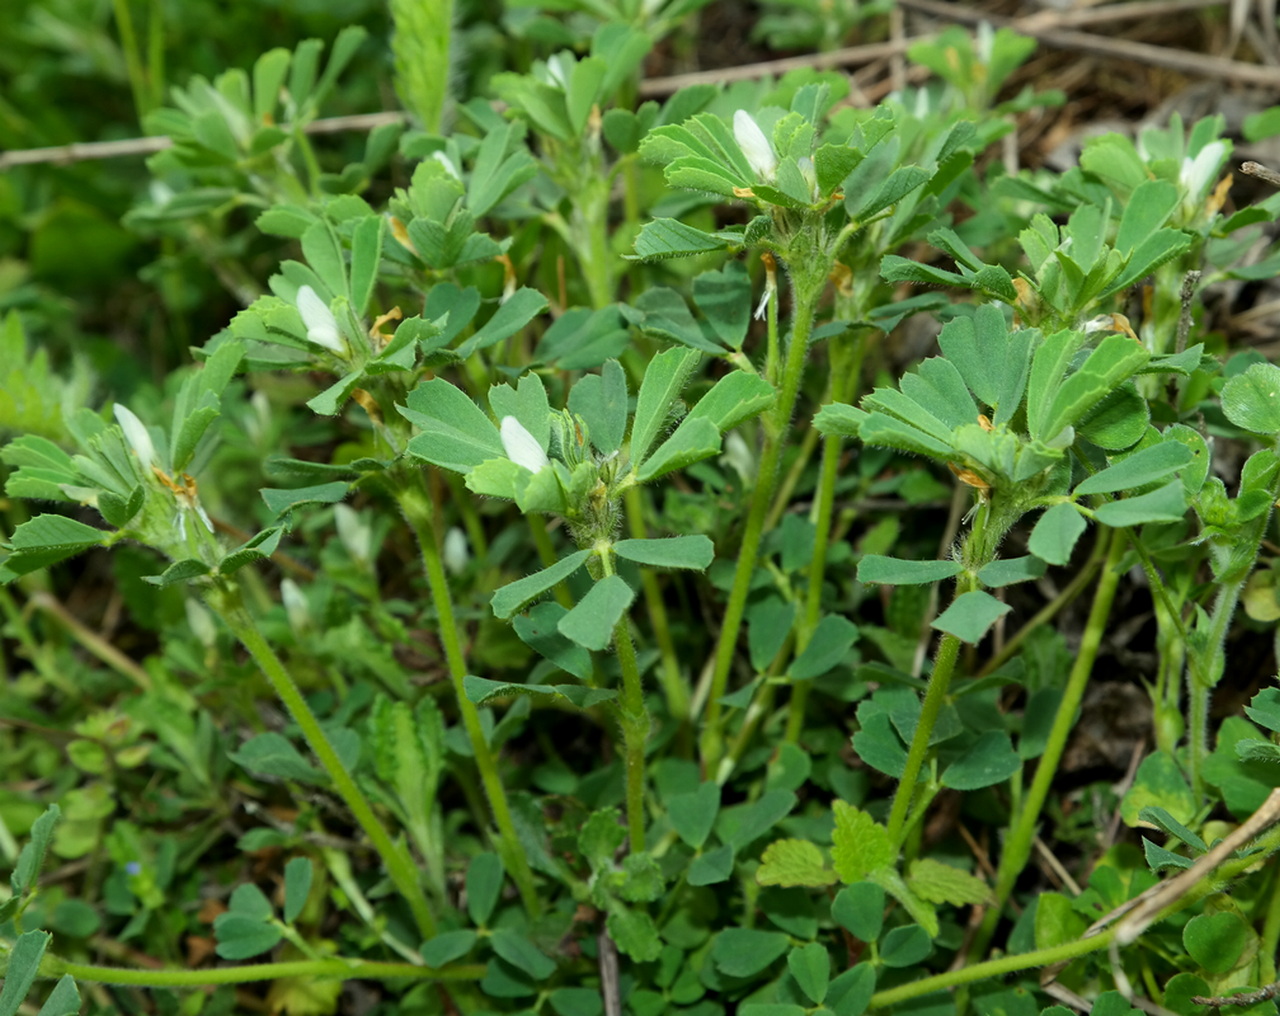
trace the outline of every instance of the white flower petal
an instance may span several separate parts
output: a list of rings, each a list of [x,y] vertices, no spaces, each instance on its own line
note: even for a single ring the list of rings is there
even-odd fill
[[[432,153],[432,158],[441,164],[452,177],[456,180],[461,180],[460,174],[457,168],[447,154],[442,151],[436,151]]]
[[[215,533],[215,528],[210,517],[202,505],[197,502],[193,504],[193,508],[208,532],[211,534]]]
[[[557,53],[548,58],[546,65],[547,74],[551,84],[558,86],[562,90],[567,91],[570,71],[568,65],[567,54]]]
[[[303,632],[311,627],[311,615],[308,601],[300,587],[291,579],[285,577],[280,584],[281,600],[291,627],[297,633]]]
[[[342,355],[348,352],[338,328],[336,320],[329,308],[309,284],[299,288],[296,299],[296,305],[304,324],[307,328],[307,340]]]
[[[756,472],[756,463],[754,454],[744,438],[736,431],[730,431],[724,438],[724,453],[720,458],[737,472],[744,485],[749,485],[754,481]]]
[[[1221,140],[1206,144],[1194,159],[1184,158],[1180,174],[1180,181],[1187,191],[1190,198],[1197,199],[1202,197],[1225,156],[1226,146]]]
[[[212,614],[195,599],[188,597],[185,602],[185,610],[189,626],[197,639],[206,649],[211,648],[217,643],[217,630]]]
[[[344,503],[339,503],[334,506],[336,528],[340,541],[353,558],[362,563],[367,563],[371,559],[373,534],[370,526],[363,515]]]
[[[455,526],[450,528],[444,535],[442,550],[442,560],[446,569],[455,576],[461,574],[465,569],[470,558],[469,548],[466,535],[461,528]]]
[[[758,305],[754,313],[754,320],[763,320],[766,316],[769,304],[774,294],[773,288],[766,286]]]
[[[121,427],[127,441],[144,466],[156,466],[160,465],[150,434],[146,427],[132,411],[122,404],[116,403],[112,409],[118,423]]]
[[[773,181],[777,167],[777,158],[768,140],[754,119],[744,110],[737,110],[734,115],[734,136],[748,162],[759,177],[766,181]]]
[[[549,459],[537,441],[514,416],[504,416],[500,424],[500,434],[504,449],[509,459],[535,473],[549,465]]]
[[[975,49],[979,62],[985,66],[990,66],[994,50],[994,41],[995,33],[992,25],[984,20],[980,22],[977,28],[975,43]]]

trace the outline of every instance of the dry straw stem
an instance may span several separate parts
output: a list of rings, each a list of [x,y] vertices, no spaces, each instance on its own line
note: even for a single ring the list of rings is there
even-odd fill
[[[1185,51],[1121,38],[1065,29],[1056,26],[1063,24],[1097,23],[1104,19],[1084,17],[1101,12],[1073,12],[1081,17],[1069,18],[1047,12],[1020,19],[1007,18],[936,0],[898,0],[904,8],[951,21],[970,24],[986,22],[995,28],[1008,27],[1054,48],[1065,49],[1171,69],[1190,76],[1232,80],[1275,88],[1280,86],[1280,68],[1246,63],[1208,54]],[[1215,0],[1159,0],[1151,3],[1130,3],[1109,7],[1109,20],[1129,17],[1142,18],[1165,16],[1174,11],[1223,5]]]
[[[0,153],[0,172],[19,166],[50,163],[63,165],[78,162],[141,155],[148,155],[171,147],[173,141],[165,135],[104,142],[73,143],[68,145],[11,151]],[[329,118],[313,121],[303,128],[306,134],[334,133],[349,130],[370,130],[386,124],[404,122],[407,115],[400,110]]]
[[[1249,161],[1241,165],[1241,171],[1275,187],[1280,187],[1280,174],[1257,162]]]
[[[1180,899],[1232,854],[1280,820],[1280,788],[1276,788],[1252,816],[1203,855],[1191,866],[1172,878],[1153,887],[1127,903],[1121,911],[1126,911],[1119,925],[1115,939],[1117,946],[1130,945],[1153,923],[1168,906]]]
[[[901,7],[949,21],[976,24],[983,21],[1037,38],[1046,45],[1143,62],[1201,76],[1219,77],[1280,86],[1280,68],[1267,68],[1197,53],[1190,53],[1063,28],[1162,18],[1185,11],[1222,6],[1221,0],[1149,0],[1068,11],[1045,10],[1023,18],[1007,18],[937,0],[900,0]],[[781,75],[800,68],[831,69],[856,66],[901,57],[912,44],[932,38],[932,33],[905,37],[896,34],[889,41],[726,68],[708,70],[650,79],[640,84],[641,97],[667,96],[688,85],[746,80]]]
[[[1192,996],[1191,1001],[1196,1004],[1219,1008],[1227,1006],[1248,1006],[1275,998],[1280,992],[1280,982],[1274,982],[1255,991],[1231,996]]]
[[[1234,852],[1265,832],[1280,819],[1280,788],[1276,788],[1254,814],[1179,874],[1152,887],[1100,919],[1085,932],[1083,939],[1093,937],[1118,920],[1113,942],[1118,948],[1131,944],[1170,907],[1187,895]],[[1043,969],[1041,986],[1050,985],[1066,964],[1060,963]]]
[[[1007,27],[1052,46],[1171,68],[1190,75],[1224,78],[1280,88],[1280,67],[1265,67],[1208,55],[1066,29],[1061,26],[1095,25],[1118,21],[1159,18],[1183,11],[1222,6],[1221,0],[1148,0],[1061,12],[1045,10],[1017,20],[934,0],[900,0],[902,7],[949,21],[972,24],[984,21],[996,27]],[[649,79],[640,84],[639,95],[644,98],[666,96],[693,84],[724,83],[781,75],[799,68],[831,69],[864,65],[880,60],[900,58],[912,44],[933,37],[926,35],[893,38],[889,41],[749,64]],[[149,137],[107,142],[92,142],[0,153],[0,172],[21,165],[75,162],[154,153],[172,145],[168,137]],[[404,112],[390,111],[315,120],[303,129],[309,134],[368,129],[407,119]],[[1280,175],[1261,177],[1280,186]]]

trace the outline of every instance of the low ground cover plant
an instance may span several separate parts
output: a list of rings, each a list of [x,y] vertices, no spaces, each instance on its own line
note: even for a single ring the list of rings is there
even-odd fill
[[[715,1014],[1172,1012],[1192,1016],[1234,994],[1268,1012],[1280,931],[1275,662],[1246,672],[1279,618],[1271,524],[1280,489],[1280,369],[1211,327],[1202,302],[1218,283],[1273,277],[1280,259],[1268,246],[1280,196],[1237,206],[1221,117],[1092,138],[1071,170],[1009,172],[992,152],[1019,112],[1062,101],[1056,93],[1000,95],[1035,45],[1007,30],[947,31],[908,53],[937,77],[859,109],[843,75],[815,71],[637,99],[649,51],[703,4],[590,4],[564,21],[530,8],[519,23],[544,54],[498,72],[487,95],[449,94],[449,21],[433,8],[394,3],[396,84],[413,122],[376,127],[358,155],[333,164],[308,132],[367,37],[356,27],[178,87],[147,125],[172,139],[124,223],[177,257],[202,257],[242,306],[153,387],[119,395],[81,359],[54,370],[17,312],[0,324],[5,534],[0,570],[9,680],[0,697],[0,849],[13,873],[0,907],[0,1014],[95,1012]],[[1080,785],[1064,761],[1091,689],[1114,679],[1107,636],[1137,601],[1154,631],[1131,774]],[[129,634],[117,646],[66,606],[77,583],[108,590]],[[808,5],[773,3],[761,29],[827,46]],[[904,363],[903,322],[928,329],[929,355]],[[271,261],[260,274],[226,255],[249,246]]]

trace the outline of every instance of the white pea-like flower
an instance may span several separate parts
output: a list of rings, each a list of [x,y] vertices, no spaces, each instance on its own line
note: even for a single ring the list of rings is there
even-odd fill
[[[1180,182],[1185,189],[1189,197],[1199,199],[1205,192],[1226,153],[1226,145],[1221,140],[1208,143],[1194,158],[1184,158],[1180,173]]]
[[[127,407],[120,403],[116,403],[113,408],[114,415],[123,432],[128,443],[146,468],[160,465],[149,431],[137,416]]]
[[[338,328],[336,319],[328,307],[311,286],[303,285],[297,292],[296,305],[307,331],[307,340],[341,355],[347,354],[346,345]]]
[[[432,153],[432,158],[441,164],[452,177],[456,180],[461,181],[461,176],[457,168],[453,162],[445,152],[438,150]]]
[[[994,43],[995,33],[991,23],[982,20],[977,27],[975,43],[975,54],[982,65],[990,66],[994,52]]]
[[[449,528],[444,536],[442,546],[442,561],[446,569],[453,575],[459,575],[465,570],[470,559],[469,547],[466,535],[461,528],[455,526]]]
[[[547,75],[550,83],[567,92],[569,87],[570,68],[564,54],[558,53],[548,58],[546,62]]]
[[[291,627],[297,635],[303,633],[312,628],[312,620],[308,600],[299,586],[292,579],[286,578],[281,581],[281,600]]]
[[[217,630],[212,614],[196,600],[188,597],[185,602],[185,608],[188,624],[197,640],[207,649],[212,648],[217,642]]]
[[[739,476],[743,484],[748,486],[754,482],[757,468],[755,455],[746,441],[737,431],[731,431],[725,435],[723,445],[724,453],[721,457]]]
[[[810,189],[811,199],[814,203],[818,202],[821,196],[816,174],[816,169],[811,158],[806,156],[797,159],[797,167]]]
[[[340,541],[349,554],[361,564],[367,564],[372,558],[373,531],[363,515],[344,503],[339,503],[334,505],[334,514],[337,533]]]
[[[734,131],[735,139],[753,170],[762,180],[773,182],[777,167],[777,159],[770,143],[754,119],[744,110],[739,109],[734,114]]]
[[[500,435],[505,452],[510,460],[536,474],[550,464],[546,454],[532,434],[513,416],[503,416],[500,425]]]

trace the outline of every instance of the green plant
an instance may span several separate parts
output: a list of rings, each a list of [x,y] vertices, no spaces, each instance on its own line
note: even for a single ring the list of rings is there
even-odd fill
[[[270,981],[262,1006],[293,1013],[339,1012],[344,981],[363,981],[375,1011],[798,1015],[885,1010],[1047,1014],[1064,998],[1123,1016],[1137,991],[1179,1016],[1198,1016],[1196,998],[1274,982],[1280,886],[1267,864],[1280,841],[1270,824],[1280,702],[1271,683],[1253,683],[1243,715],[1215,719],[1211,697],[1279,613],[1268,536],[1280,486],[1280,368],[1229,347],[1204,321],[1203,287],[1274,270],[1240,262],[1280,203],[1229,209],[1217,177],[1229,152],[1219,119],[1094,140],[1069,172],[1008,175],[983,157],[1020,110],[1053,97],[999,93],[1032,44],[1009,32],[945,33],[911,52],[944,80],[866,111],[840,105],[841,79],[807,70],[775,83],[691,87],[660,103],[634,100],[652,42],[701,5],[583,4],[505,12],[554,53],[507,67],[491,83],[502,104],[443,93],[444,65],[414,62],[470,37],[398,11],[399,84],[422,129],[387,128],[332,173],[304,134],[364,35],[341,33],[321,75],[318,42],[266,53],[246,72],[193,81],[150,121],[176,144],[150,162],[173,194],[140,202],[129,227],[160,231],[177,252],[215,233],[243,306],[181,366],[99,411],[83,360],[56,369],[17,315],[3,322],[6,531],[0,574],[7,685],[0,694],[0,853],[14,869],[0,912],[0,1013],[118,1011],[132,988],[212,989],[154,1003],[192,1013],[231,1011],[237,989]],[[1113,658],[1107,632],[1151,611],[1151,737],[1125,791],[1063,789],[1079,714]],[[915,315],[932,320],[938,351],[904,369],[888,339]],[[119,598],[131,626],[77,617],[68,577]],[[250,208],[270,267],[234,250]],[[1033,870],[1037,836],[1055,856],[1056,890]],[[1103,850],[1092,838],[1111,808],[1126,830]],[[68,864],[37,881],[46,853]]]

